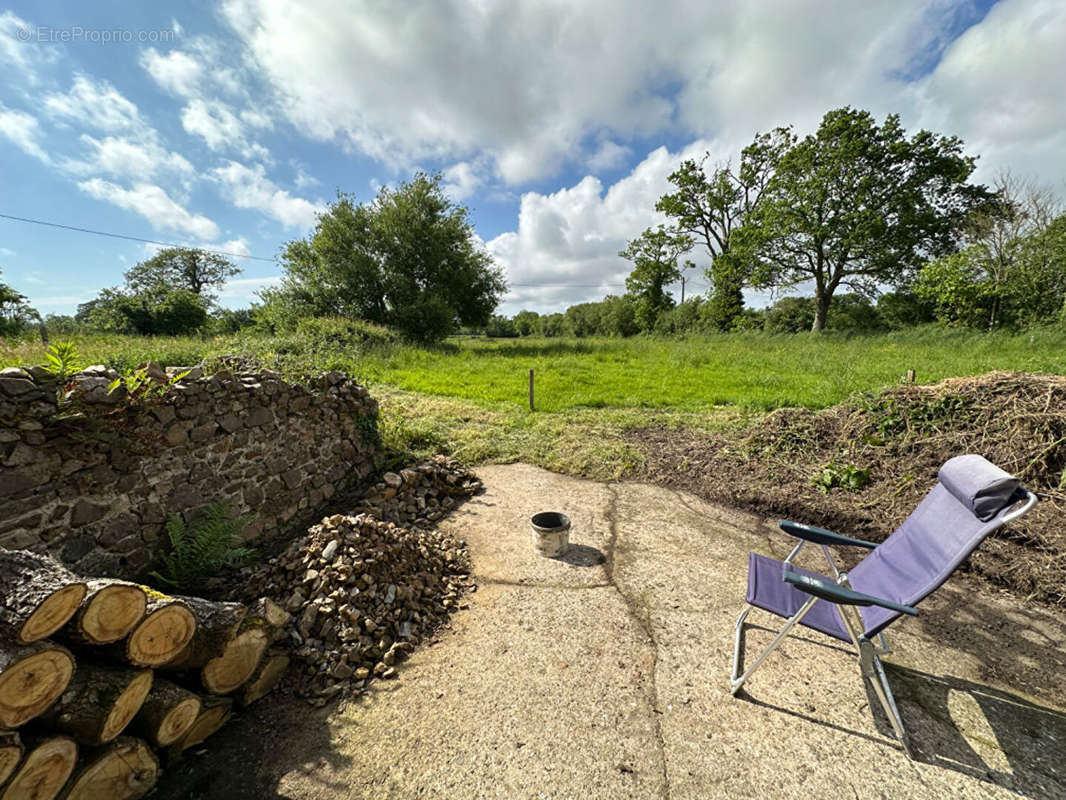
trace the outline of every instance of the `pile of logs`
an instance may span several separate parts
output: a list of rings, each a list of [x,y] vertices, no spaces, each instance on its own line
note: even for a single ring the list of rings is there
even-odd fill
[[[249,605],[160,594],[137,584],[107,579],[81,579],[51,558],[29,552],[0,550],[0,800],[49,800],[56,797],[72,800],[140,798],[154,786],[163,762],[171,760],[217,731],[228,720],[234,701],[247,705],[267,693],[284,673],[289,657],[270,648],[284,633],[290,614],[266,598]]]

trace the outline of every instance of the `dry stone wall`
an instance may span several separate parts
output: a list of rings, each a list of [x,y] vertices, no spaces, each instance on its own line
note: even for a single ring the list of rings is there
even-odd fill
[[[164,544],[166,519],[175,514],[190,517],[209,502],[228,501],[233,512],[251,516],[246,539],[287,530],[300,531],[323,516],[331,496],[360,482],[371,473],[377,437],[377,404],[364,388],[339,373],[326,373],[303,385],[286,382],[272,372],[236,373],[224,370],[205,377],[197,367],[166,389],[167,376],[155,365],[149,370],[158,388],[147,396],[130,399],[123,388],[107,392],[117,374],[101,366],[87,368],[62,388],[40,367],[0,369],[0,547],[50,553],[83,574],[137,576],[155,559]],[[69,398],[59,405],[57,389]]]

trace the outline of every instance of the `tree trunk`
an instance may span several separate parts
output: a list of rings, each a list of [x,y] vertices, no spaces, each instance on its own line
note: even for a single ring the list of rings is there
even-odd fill
[[[266,654],[249,680],[239,687],[235,695],[237,701],[242,707],[246,707],[270,692],[282,678],[290,662],[289,656],[280,652],[271,652]]]
[[[257,668],[270,642],[270,630],[254,621],[246,624],[226,645],[222,653],[208,662],[201,671],[201,682],[205,689],[213,694],[228,694],[250,679]]]
[[[135,626],[123,644],[112,645],[129,663],[136,666],[157,667],[173,660],[186,646],[193,637],[196,629],[196,617],[185,603],[175,598],[157,594],[149,598],[144,618]]]
[[[169,761],[177,759],[183,751],[201,743],[218,730],[227,722],[230,716],[233,702],[230,698],[208,696],[202,698],[202,709],[194,723],[185,734],[164,751]]]
[[[185,735],[195,722],[201,711],[201,701],[198,695],[157,676],[150,691],[130,729],[145,738],[155,747],[164,747],[170,745]]]
[[[134,800],[144,796],[154,787],[160,773],[159,761],[145,742],[131,736],[121,736],[109,745],[83,759],[81,766],[60,796],[60,800]]]
[[[15,770],[22,758],[24,750],[20,737],[16,732],[0,732],[0,788],[4,785],[8,778]]]
[[[86,593],[86,584],[54,559],[26,551],[0,550],[0,635],[12,636],[19,644],[28,644],[49,636],[63,626],[77,610]]]
[[[82,661],[69,685],[56,703],[44,716],[44,720],[51,723],[55,729],[72,736],[79,744],[91,746],[105,744],[119,735],[139,711],[152,685],[153,673],[147,669],[138,670],[120,667],[100,666]]]
[[[237,632],[247,613],[246,607],[239,603],[211,601],[195,597],[176,597],[188,605],[196,618],[197,625],[195,634],[183,650],[171,661],[163,665],[168,669],[201,669],[211,660],[221,655],[229,642]]]
[[[147,604],[147,596],[145,590],[137,584],[109,579],[89,579],[87,593],[73,617],[62,632],[69,639],[80,644],[92,644],[97,645],[113,643],[124,638],[145,615]]]
[[[70,681],[75,668],[74,659],[68,650],[49,641],[40,641],[27,645],[20,645],[0,640],[0,728],[16,728],[45,711],[63,693]]]
[[[812,332],[822,332],[825,327],[828,315],[832,295],[823,289],[816,290],[815,303],[815,315],[812,327]]]
[[[66,736],[53,736],[27,742],[27,754],[7,785],[0,794],[0,800],[53,800],[68,779],[77,761],[78,747],[74,740]]]

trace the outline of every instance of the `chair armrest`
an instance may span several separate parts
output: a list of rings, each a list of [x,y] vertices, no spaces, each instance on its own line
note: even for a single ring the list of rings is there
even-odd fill
[[[784,570],[783,579],[805,593],[824,599],[835,604],[869,606],[874,605],[913,616],[918,616],[918,611],[914,607],[855,591],[842,586],[824,581],[790,570]]]
[[[873,549],[877,547],[877,543],[852,538],[821,528],[786,520],[779,520],[779,525],[783,531],[795,537],[814,543],[826,545],[847,545]]]

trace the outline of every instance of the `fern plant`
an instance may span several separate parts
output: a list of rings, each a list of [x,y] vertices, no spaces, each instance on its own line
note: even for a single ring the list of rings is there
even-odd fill
[[[151,572],[152,577],[172,588],[187,592],[195,589],[227,567],[247,565],[256,558],[256,550],[242,545],[241,534],[251,519],[243,516],[231,517],[228,503],[218,502],[207,506],[201,515],[188,525],[177,515],[170,517],[165,526],[171,551],[161,556],[162,570]]]

